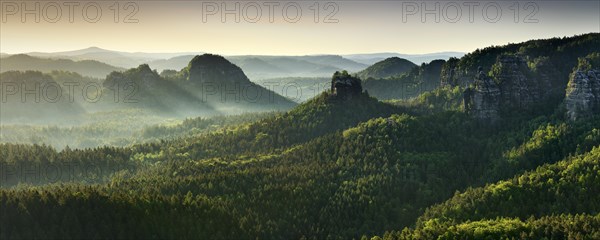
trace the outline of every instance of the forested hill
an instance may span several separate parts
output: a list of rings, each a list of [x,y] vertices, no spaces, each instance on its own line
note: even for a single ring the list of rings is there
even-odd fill
[[[376,63],[361,71],[357,73],[357,76],[363,79],[373,78],[378,79],[387,78],[397,76],[409,71],[414,67],[418,66],[417,65],[405,59],[400,58],[396,57],[391,57]]]
[[[108,75],[104,83],[105,87],[117,86],[123,88],[133,85],[139,89],[139,105],[149,108],[154,108],[164,112],[199,113],[196,115],[208,115],[216,113],[223,113],[227,114],[243,112],[271,111],[276,110],[287,110],[296,105],[294,102],[270,90],[251,82],[240,68],[221,56],[209,54],[197,55],[189,62],[188,66],[177,72],[160,75],[145,64],[122,73],[114,72]]]
[[[364,87],[371,95],[381,100],[402,99],[408,99],[416,97],[423,93],[436,89],[440,86],[440,75],[443,67],[446,62],[445,60],[435,60],[428,63],[424,63],[419,66],[415,66],[399,75],[395,75],[384,78],[362,78]]]
[[[371,95],[381,99],[408,99],[441,86],[458,86],[465,87],[474,83],[474,79],[481,69],[486,75],[491,75],[502,66],[498,58],[505,56],[512,56],[522,60],[519,71],[528,80],[527,87],[540,93],[528,93],[533,99],[537,95],[546,96],[543,101],[557,103],[564,97],[566,84],[573,69],[578,63],[578,58],[584,57],[595,52],[600,52],[600,33],[590,33],[569,37],[542,39],[504,45],[491,46],[476,50],[460,58],[451,58],[444,62],[434,61],[430,63],[412,67],[402,73],[391,77],[387,76],[366,75],[367,70],[383,70],[395,64],[389,59],[374,65],[362,72],[358,73],[366,82],[365,87]],[[503,81],[516,81],[508,75],[493,78],[499,84]]]
[[[537,169],[504,181],[478,188],[469,188],[464,192],[456,194],[446,202],[432,207],[419,219],[416,229],[385,233],[383,239],[476,239],[483,238],[504,239],[508,238],[525,239],[597,239],[600,235],[600,191],[600,148],[596,147],[591,151],[554,164],[541,166]]]
[[[581,144],[572,149],[570,143],[553,145],[554,139],[545,137],[534,129],[551,123],[543,118],[499,128],[483,126],[463,113],[448,112],[422,116],[403,114],[371,119],[340,132],[330,131],[303,143],[296,140],[296,144],[281,151],[267,150],[273,148],[260,143],[270,138],[264,130],[216,133],[214,137],[188,139],[176,144],[146,145],[128,149],[99,149],[79,151],[67,150],[57,154],[32,155],[27,146],[3,146],[3,162],[13,162],[19,159],[37,159],[41,156],[52,156],[53,161],[93,164],[93,159],[102,159],[111,167],[101,170],[107,172],[115,168],[119,171],[97,185],[57,185],[48,187],[5,189],[0,191],[1,209],[12,209],[2,214],[3,226],[15,226],[8,223],[16,221],[33,226],[34,231],[22,232],[17,228],[4,232],[5,236],[39,236],[68,223],[70,231],[52,232],[50,236],[80,238],[84,233],[103,238],[169,238],[173,236],[185,238],[205,237],[222,238],[358,238],[363,235],[370,236],[412,225],[428,206],[449,198],[458,190],[480,184],[497,162],[512,161],[507,153],[537,141],[548,141],[548,148],[567,149],[574,153],[587,152],[589,147],[598,145],[597,122],[578,122],[571,131]],[[227,138],[239,140],[244,136],[251,149],[241,152],[227,152]],[[543,148],[527,147],[520,156],[534,156]],[[508,175],[523,167],[501,169]],[[110,226],[106,228],[86,227],[90,225]],[[193,149],[206,149],[200,155]],[[96,206],[93,211],[87,208],[90,204]],[[561,151],[563,158],[570,153]],[[51,209],[42,212],[38,208]]]
[[[327,92],[300,105],[288,112],[284,113],[224,132],[218,132],[197,138],[176,140],[158,147],[162,149],[177,149],[175,153],[184,154],[192,159],[234,154],[251,153],[266,153],[273,150],[287,147],[306,142],[317,137],[345,129],[375,117],[385,116],[404,111],[402,107],[393,106],[379,101],[364,94],[360,94],[349,100],[341,99]]]
[[[53,71],[63,71],[76,72],[82,75],[98,78],[103,78],[112,71],[123,71],[123,68],[112,66],[105,63],[93,60],[86,60],[76,61],[65,59],[56,59],[35,57],[23,54],[19,54],[6,57],[4,57],[0,60],[0,72],[15,71],[40,71],[45,73],[49,73]]]
[[[175,76],[171,79],[181,87],[187,89],[195,94],[200,99],[217,109],[232,113],[239,112],[256,111],[277,110],[286,111],[297,105],[294,102],[274,91],[274,87],[266,88],[250,81],[242,69],[221,56],[210,54],[197,55],[190,61],[188,65],[175,74]]]
[[[47,73],[36,71],[8,71],[0,74],[0,83],[6,87],[6,93],[2,92],[2,105],[0,118],[4,123],[19,124],[45,123],[63,125],[68,122],[82,123],[91,113],[119,111],[140,111],[166,118],[181,118],[203,116],[227,115],[253,112],[286,111],[298,104],[274,91],[251,82],[240,68],[220,56],[205,54],[191,60],[188,66],[172,75],[162,76],[146,64],[142,64],[137,67],[122,71],[118,69],[108,73],[103,80],[83,76],[74,72],[54,71]],[[49,63],[41,65],[53,67],[52,63],[59,60],[46,59]],[[8,58],[30,58],[27,56],[13,55]],[[73,63],[70,59],[65,62]]]
[[[498,217],[507,217],[525,219],[531,216],[539,218],[547,215],[600,213],[600,180],[598,175],[600,171],[600,148],[596,147],[590,151],[564,160],[554,164],[546,165],[520,175],[515,176],[511,179],[502,181],[479,188],[471,188],[462,193],[457,194],[449,200],[442,204],[433,206],[421,217],[419,226],[434,218],[451,219],[460,222],[473,221],[485,219],[492,219]]]
[[[578,62],[578,58],[584,57],[594,52],[600,52],[600,33],[590,33],[569,37],[533,40],[520,43],[515,43],[499,46],[492,46],[477,50],[467,54],[460,59],[452,58],[446,63],[442,71],[441,80],[443,85],[447,84],[452,85],[462,85],[467,82],[471,82],[480,67],[486,72],[491,71],[499,56],[506,55],[517,55],[526,59],[530,69],[537,74],[547,74],[551,85],[549,88],[558,88],[563,90],[557,94],[564,94],[564,87],[568,81],[569,75]],[[549,91],[552,89],[545,89]]]

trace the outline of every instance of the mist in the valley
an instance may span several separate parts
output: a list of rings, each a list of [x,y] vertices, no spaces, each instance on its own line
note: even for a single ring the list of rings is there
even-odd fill
[[[0,63],[1,75],[0,142],[48,145],[60,150],[67,148],[92,148],[102,146],[126,146],[138,143],[157,141],[165,137],[178,137],[174,133],[158,133],[156,129],[174,129],[192,121],[201,121],[204,125],[189,132],[199,133],[227,126],[222,116],[230,116],[228,122],[237,123],[257,118],[253,113],[273,113],[287,110],[318,95],[330,87],[330,76],[334,71],[348,70],[368,79],[369,66],[390,57],[402,56],[418,64],[437,59],[445,59],[456,56],[462,56],[462,52],[418,55],[378,54],[287,56],[218,56],[199,53],[173,54],[131,53],[119,52],[93,47],[81,50],[51,53],[3,54]],[[411,63],[404,69],[409,69],[417,65]]]

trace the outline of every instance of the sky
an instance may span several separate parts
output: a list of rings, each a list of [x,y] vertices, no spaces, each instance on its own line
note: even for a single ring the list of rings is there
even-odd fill
[[[417,54],[449,51],[466,52],[492,45],[500,45],[534,39],[569,36],[592,32],[600,32],[600,1],[427,1],[291,1],[156,1],[70,1],[66,2],[32,1],[13,1],[1,0],[0,53],[52,52],[74,50],[94,46],[107,49],[130,52],[207,52],[229,55],[253,54],[260,55],[354,54],[363,53],[390,52]]]

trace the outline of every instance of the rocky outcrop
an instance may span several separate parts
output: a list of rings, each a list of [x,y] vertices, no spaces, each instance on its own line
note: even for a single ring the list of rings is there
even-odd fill
[[[536,103],[540,102],[542,97],[540,92],[541,90],[538,84],[538,81],[531,76],[529,68],[522,57],[515,55],[502,55],[492,67],[491,77],[498,83],[500,89],[501,101],[502,106],[511,109],[527,109],[531,107]]]
[[[350,99],[353,97],[362,93],[362,87],[361,80],[357,77],[352,76],[345,71],[341,72],[335,72],[332,78],[331,85],[331,90],[332,94],[342,99]]]
[[[550,83],[546,75],[533,73],[525,60],[521,56],[515,55],[502,55],[497,58],[496,63],[492,66],[488,77],[480,66],[474,78],[472,89],[465,91],[465,109],[476,118],[494,121],[501,117],[501,112],[510,112],[516,110],[524,110],[531,109],[542,102],[547,96],[547,90],[550,89]],[[542,70],[548,66],[540,62],[539,66]]]
[[[500,89],[496,83],[482,71],[481,67],[478,74],[476,75],[473,88],[468,88],[465,92],[465,109],[476,118],[489,121],[494,123],[499,117],[500,106],[499,102],[501,95]]]
[[[589,116],[600,111],[600,70],[591,70],[587,71],[579,69],[572,73],[567,87],[566,94],[565,103],[567,111],[567,117],[572,120],[575,120]]]

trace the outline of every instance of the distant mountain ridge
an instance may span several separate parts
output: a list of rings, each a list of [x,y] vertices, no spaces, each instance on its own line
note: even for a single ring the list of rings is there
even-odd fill
[[[389,53],[377,53],[361,54],[357,54],[341,55],[348,59],[354,60],[354,61],[371,65],[375,63],[383,60],[388,58],[395,57],[406,59],[418,65],[423,63],[427,63],[438,59],[442,59],[446,60],[453,57],[459,58],[465,55],[467,53],[459,52],[438,52],[440,53],[417,54],[411,54]]]
[[[145,111],[157,115],[168,117],[180,117],[209,116],[221,114],[237,114],[247,112],[278,111],[289,109],[297,105],[293,101],[280,95],[273,89],[267,89],[250,81],[241,69],[221,56],[206,54],[194,57],[185,68],[178,72],[172,77],[164,77],[160,75],[147,64],[142,64],[137,67],[126,70],[120,69],[100,69],[104,71],[112,70],[101,83],[93,82],[98,95],[90,94],[87,88],[89,79],[72,72],[64,72],[65,69],[78,70],[69,65],[56,72],[55,63],[65,63],[76,65],[85,62],[100,63],[93,61],[80,61],[44,59],[25,55],[13,55],[9,59],[20,59],[31,64],[37,61],[50,63],[42,66],[52,68],[45,73],[38,71],[5,71],[0,76],[1,82],[18,86],[22,83],[28,84],[27,88],[45,92],[48,85],[52,85],[51,90],[59,89],[59,93],[49,94],[53,97],[58,94],[60,101],[47,103],[51,100],[28,98],[23,104],[19,92],[11,94],[11,98],[2,107],[2,120],[18,121],[21,117],[28,122],[27,117],[34,119],[55,119],[59,122],[63,115],[74,116],[80,113],[103,111],[126,110]],[[79,83],[74,90],[69,91],[63,81]],[[69,101],[72,97],[65,93],[75,92],[74,102]],[[3,59],[2,64],[9,62]],[[21,87],[16,90],[24,91]]]
[[[132,52],[117,51],[105,49],[97,47],[91,47],[83,49],[69,51],[53,52],[36,52],[24,53],[31,56],[48,57],[60,56],[67,57],[75,57],[84,55],[93,56],[93,54],[103,54],[107,55],[109,54],[118,55],[131,58],[156,59],[164,59],[171,58],[183,55],[190,55],[203,54],[203,52],[182,52],[160,53]]]
[[[52,59],[36,57],[23,54],[18,54],[16,55],[11,55],[3,58],[0,62],[0,72],[15,71],[25,71],[29,70],[45,72],[50,72],[56,70],[75,72],[88,76],[99,78],[103,78],[112,71],[122,71],[126,69],[117,67],[101,62],[93,60],[83,60],[77,61],[66,59]]]
[[[437,59],[448,59],[452,57],[461,57],[465,53],[451,52],[441,52],[443,53],[420,54],[379,53],[365,54],[352,54],[346,55],[324,54],[299,56],[253,55],[236,55],[224,56],[230,61],[241,67],[249,78],[253,80],[287,77],[328,77],[333,72],[343,70],[358,72],[377,62],[390,57],[397,57],[404,58],[417,64],[428,62]],[[95,47],[90,47],[84,49],[56,52],[30,52],[24,54],[36,57],[56,59],[67,59],[75,61],[86,60],[93,60],[105,63],[122,69],[134,68],[142,64],[148,64],[152,69],[156,69],[160,72],[167,69],[178,70],[186,66],[189,61],[196,55],[200,55],[204,52],[174,52],[156,53],[116,51]],[[1,54],[4,59],[10,54]],[[78,72],[83,75],[90,75],[83,72]],[[27,69],[31,70],[42,70],[40,69]]]

